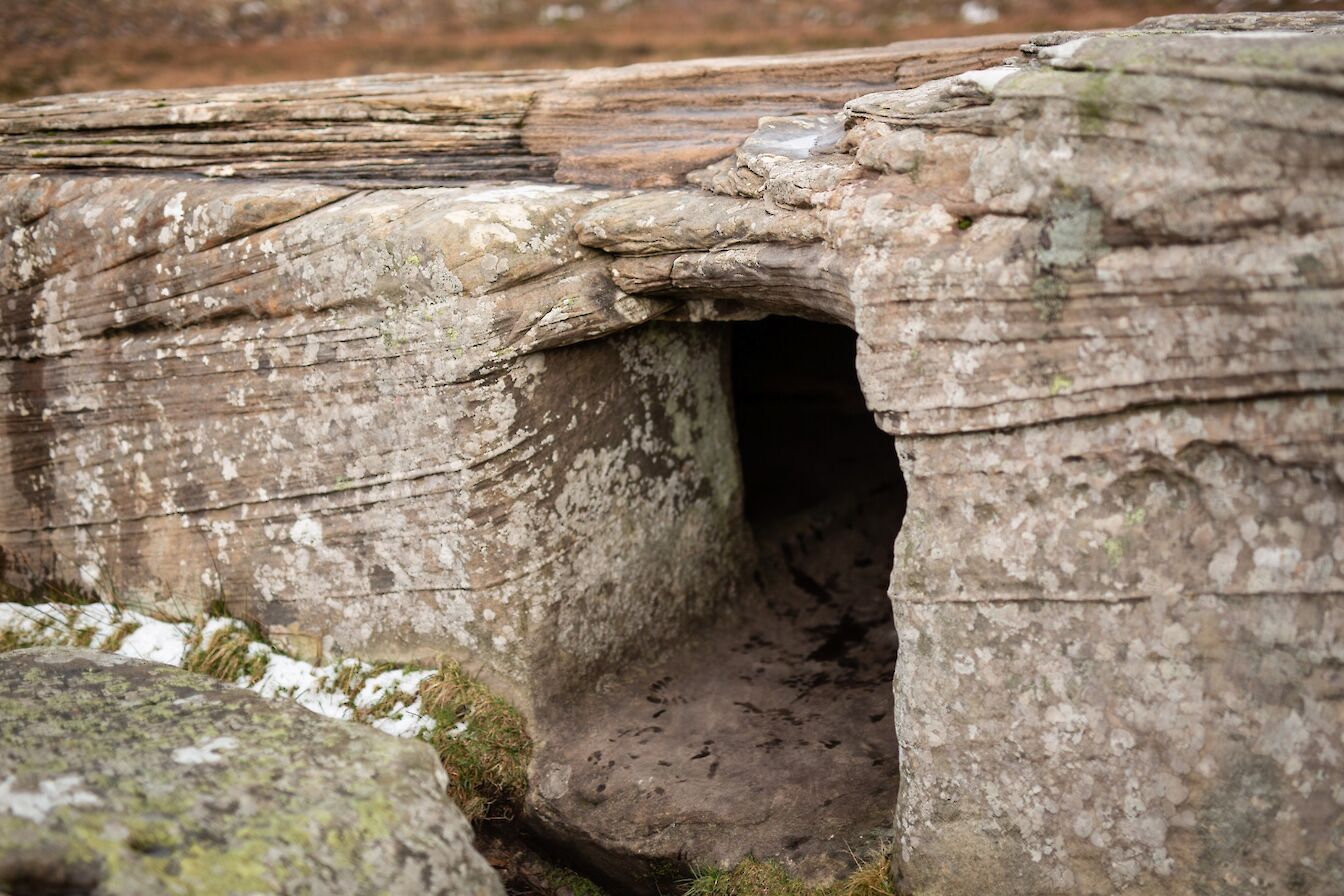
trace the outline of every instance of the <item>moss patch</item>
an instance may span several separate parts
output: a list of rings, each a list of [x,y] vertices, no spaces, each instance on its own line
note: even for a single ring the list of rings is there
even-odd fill
[[[521,801],[527,786],[526,771],[533,747],[522,717],[516,709],[469,676],[454,662],[444,662],[434,676],[422,683],[419,691],[423,710],[433,718],[435,726],[423,736],[434,746],[450,778],[449,794],[469,818],[510,817],[514,806]]]
[[[557,868],[550,871],[546,876],[546,885],[553,890],[555,896],[608,896],[603,890],[587,878],[572,871]]]
[[[689,882],[683,896],[894,896],[891,879],[890,849],[883,849],[880,853],[864,863],[848,878],[833,885],[811,886],[793,877],[778,863],[747,858],[730,869],[700,868]]]

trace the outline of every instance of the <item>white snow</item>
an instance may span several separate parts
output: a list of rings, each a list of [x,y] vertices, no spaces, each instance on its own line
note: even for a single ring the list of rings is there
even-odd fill
[[[1021,70],[1017,67],[1011,66],[998,66],[992,68],[965,72],[956,78],[959,82],[974,84],[986,93],[992,93],[997,85],[1009,76]]]
[[[350,658],[325,665],[316,665],[281,654],[263,642],[254,642],[247,647],[251,656],[266,658],[264,672],[254,681],[245,674],[235,683],[269,698],[291,700],[319,715],[339,720],[353,720],[357,710],[368,710],[379,705],[389,693],[397,695],[386,715],[368,720],[371,725],[388,734],[414,738],[435,728],[434,719],[422,713],[419,688],[435,671],[394,669],[369,676],[353,699],[334,685],[344,668],[352,668],[365,675],[374,667]],[[114,653],[182,667],[190,643],[197,631],[197,623],[160,621],[144,614],[106,604],[75,606],[56,604],[25,605],[0,602],[0,629],[38,635],[42,643],[75,645],[79,633],[93,632],[88,644],[95,649],[103,648],[122,627],[131,628]],[[182,763],[205,763],[219,761],[216,751],[235,745],[222,743],[230,738],[219,738],[214,742],[176,750],[173,758]],[[246,628],[240,620],[219,616],[207,618],[199,628],[198,646],[205,649],[220,632]],[[465,721],[450,731],[455,736],[466,730]]]
[[[1040,58],[1050,64],[1058,64],[1070,59],[1081,47],[1092,38],[1084,36],[1051,47],[1042,47],[1039,51]]]
[[[387,692],[396,689],[410,698],[417,695],[421,683],[433,673],[426,671],[409,672],[401,669],[394,669],[371,677],[366,680],[361,690],[355,697],[355,705],[359,708],[369,708],[381,701]]]
[[[179,666],[184,662],[189,631],[185,625],[169,623],[144,617],[138,628],[127,636],[115,652],[120,655]]]

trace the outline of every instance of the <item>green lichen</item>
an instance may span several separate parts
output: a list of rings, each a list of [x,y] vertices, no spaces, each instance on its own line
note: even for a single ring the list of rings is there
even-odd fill
[[[1068,296],[1068,285],[1054,274],[1044,273],[1034,279],[1031,286],[1031,300],[1042,322],[1053,323],[1061,317],[1064,303]]]
[[[1094,136],[1103,133],[1112,102],[1108,95],[1112,73],[1088,73],[1076,95],[1075,106],[1081,132],[1085,135]]]
[[[509,818],[525,793],[532,746],[522,714],[451,661],[444,661],[434,674],[420,683],[418,694],[407,694],[398,686],[387,687],[373,702],[355,703],[369,680],[386,672],[417,672],[413,665],[390,663],[370,664],[347,658],[328,667],[322,687],[344,694],[354,720],[365,724],[398,716],[419,698],[422,713],[433,719],[436,726],[418,735],[435,749],[449,778],[449,794],[470,819]],[[282,655],[258,625],[227,616],[223,601],[214,601],[205,615],[185,623],[190,628],[182,664],[186,671],[200,673],[232,685],[252,686],[263,679],[272,656]],[[71,606],[28,628],[0,630],[0,652],[35,646],[92,646],[104,652],[114,652],[141,623],[130,620],[119,623],[101,643],[95,643],[95,630],[77,626],[81,607]],[[208,639],[202,636],[208,624],[211,629]]]
[[[65,670],[14,663],[0,669],[0,714],[17,724],[2,757],[8,773],[36,781],[70,777],[95,800],[60,810],[61,825],[37,833],[52,838],[66,865],[95,860],[108,891],[131,892],[151,881],[189,880],[197,896],[246,892],[280,892],[278,873],[288,879],[320,879],[336,868],[358,877],[371,844],[393,839],[400,801],[407,798],[394,785],[409,756],[403,743],[218,684],[181,669],[149,664],[113,665],[101,669],[82,661]],[[174,758],[175,751],[227,737],[230,745],[217,759],[197,764]],[[19,843],[36,835],[31,821],[0,815],[0,842]],[[351,754],[355,751],[338,790],[315,757]],[[59,709],[62,751],[43,748],[54,709]],[[119,707],[114,715],[103,711],[112,702]]]

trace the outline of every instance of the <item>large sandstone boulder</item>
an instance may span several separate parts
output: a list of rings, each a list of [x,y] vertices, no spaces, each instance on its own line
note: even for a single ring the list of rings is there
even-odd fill
[[[94,893],[121,896],[184,893],[441,894],[445,896],[483,896],[504,893],[495,873],[473,849],[471,828],[444,794],[445,776],[429,746],[385,735],[363,726],[324,719],[292,703],[274,700],[172,667],[77,648],[33,648],[0,655],[0,893]]]
[[[534,716],[647,666],[705,620],[723,616],[750,567],[721,330],[686,325],[785,314],[844,324],[858,333],[857,365],[867,406],[895,444],[910,496],[889,586],[900,643],[894,706],[900,757],[896,863],[902,888],[917,893],[1334,892],[1344,888],[1344,706],[1339,699],[1344,587],[1344,326],[1344,17],[1319,13],[1161,19],[1121,32],[933,43],[777,60],[715,61],[567,74],[371,79],[286,87],[46,99],[0,109],[3,328],[0,526],[6,548],[48,555],[63,574],[107,574],[143,599],[165,591],[243,595],[273,629],[392,657],[444,650],[478,668]],[[535,782],[546,811],[586,812],[564,780],[607,786],[556,765]],[[655,818],[647,834],[621,827],[625,851],[672,849],[677,819]],[[569,182],[454,187],[490,176]],[[593,830],[552,816],[551,830]]]

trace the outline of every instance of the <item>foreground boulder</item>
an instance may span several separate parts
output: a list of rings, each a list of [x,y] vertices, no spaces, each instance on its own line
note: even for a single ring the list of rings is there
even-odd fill
[[[79,649],[33,648],[0,656],[0,893],[91,893],[132,896],[172,893],[452,894],[456,896],[503,894],[499,881],[471,844],[472,833],[463,815],[444,796],[443,772],[429,746],[384,735],[361,726],[327,720],[298,707],[168,666]]]

